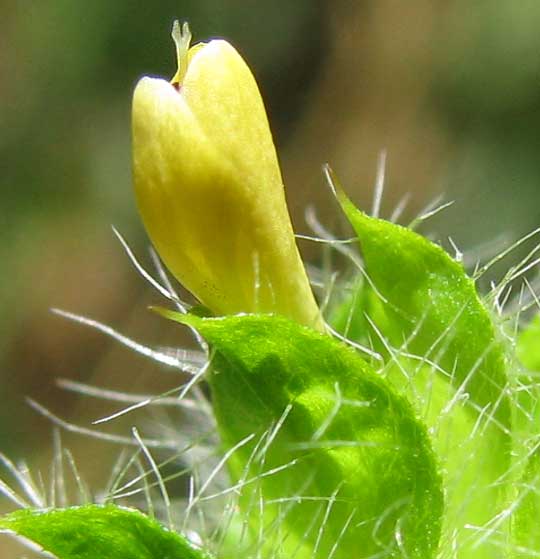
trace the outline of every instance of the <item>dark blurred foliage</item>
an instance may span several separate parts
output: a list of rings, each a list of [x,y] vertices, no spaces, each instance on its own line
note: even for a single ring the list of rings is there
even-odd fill
[[[196,41],[215,36],[225,37],[237,47],[253,69],[264,95],[281,158],[295,226],[304,233],[303,208],[313,203],[324,222],[339,229],[337,214],[319,170],[329,160],[354,199],[363,207],[370,209],[377,155],[382,148],[388,149],[387,185],[381,214],[387,217],[406,192],[412,193],[405,222],[438,193],[457,202],[431,223],[441,240],[450,235],[462,247],[471,247],[502,235],[514,240],[540,224],[540,3],[534,0],[428,2],[421,0],[403,3],[390,0],[274,0],[270,3],[245,0],[182,0],[154,2],[49,0],[43,1],[3,1],[0,24],[0,273],[0,451],[33,459],[50,446],[50,424],[25,405],[24,396],[31,396],[58,414],[84,424],[111,408],[58,390],[53,379],[64,376],[114,388],[156,392],[178,382],[159,372],[159,368],[86,328],[65,321],[48,313],[55,306],[92,316],[152,345],[180,345],[185,342],[179,329],[147,313],[146,305],[157,300],[130,266],[109,227],[115,224],[146,263],[146,239],[135,208],[130,181],[130,101],[134,84],[142,74],[173,75],[175,66],[170,30],[173,18],[188,19]],[[82,443],[88,466],[92,471],[92,444]],[[317,259],[317,249],[306,244],[301,246],[310,259]]]

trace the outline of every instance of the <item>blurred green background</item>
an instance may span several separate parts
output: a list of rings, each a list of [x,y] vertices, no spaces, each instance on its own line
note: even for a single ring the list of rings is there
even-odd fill
[[[49,307],[58,307],[94,317],[150,344],[178,345],[184,342],[180,331],[144,309],[157,298],[131,268],[109,226],[115,224],[146,263],[147,241],[134,204],[130,174],[130,96],[137,79],[144,74],[171,76],[176,68],[170,30],[173,19],[189,20],[195,41],[221,35],[233,43],[252,67],[266,101],[281,160],[291,211],[298,232],[308,232],[302,215],[307,204],[315,205],[323,222],[339,231],[337,211],[319,170],[324,162],[330,162],[355,201],[370,209],[378,152],[388,150],[387,180],[381,215],[388,216],[405,193],[411,193],[405,223],[438,194],[457,202],[431,223],[440,240],[450,236],[462,248],[474,247],[502,236],[509,243],[540,224],[540,4],[537,0],[463,1],[448,2],[372,0],[276,0],[265,2],[242,0],[181,0],[156,2],[47,0],[41,1],[3,1],[0,25],[0,183],[0,450],[16,459],[23,457],[37,463],[50,449],[50,424],[29,408],[23,398],[30,395],[57,414],[85,425],[109,406],[63,392],[55,386],[55,378],[66,377],[114,388],[153,392],[175,385],[160,369],[92,331],[49,314]],[[89,471],[101,474],[100,461],[91,441],[79,443]],[[315,247],[303,243],[301,248],[312,262],[320,255]]]

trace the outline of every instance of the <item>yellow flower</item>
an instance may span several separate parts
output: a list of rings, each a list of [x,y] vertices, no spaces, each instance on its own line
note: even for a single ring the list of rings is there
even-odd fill
[[[282,314],[303,324],[322,329],[322,321],[297,249],[285,201],[281,175],[263,103],[253,76],[238,52],[225,40],[215,40],[188,48],[191,37],[187,23],[182,28],[175,22],[172,35],[177,47],[178,70],[171,82],[144,76],[136,86],[133,101],[133,147],[134,181],[138,205],[148,233],[165,264],[180,282],[217,315],[245,312],[270,312]]]

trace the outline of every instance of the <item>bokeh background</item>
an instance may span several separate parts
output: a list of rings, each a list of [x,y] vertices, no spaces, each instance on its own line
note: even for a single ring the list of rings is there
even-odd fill
[[[171,76],[176,68],[170,34],[172,19],[189,20],[196,41],[218,36],[227,38],[239,49],[254,71],[265,99],[280,156],[294,223],[299,232],[308,232],[303,211],[311,204],[325,225],[341,232],[340,216],[321,175],[321,164],[330,162],[356,203],[370,209],[378,154],[387,149],[387,177],[381,215],[388,216],[407,192],[411,195],[402,220],[405,224],[438,195],[456,203],[429,223],[430,231],[445,243],[449,236],[464,250],[498,241],[502,247],[540,225],[540,4],[537,0],[458,0],[451,2],[376,0],[182,0],[153,2],[48,0],[42,1],[4,0],[1,4],[0,47],[0,452],[45,469],[51,454],[51,425],[24,403],[28,395],[64,418],[85,425],[111,408],[101,402],[67,393],[56,386],[55,379],[65,377],[112,388],[154,392],[176,385],[155,366],[95,332],[50,314],[49,307],[60,307],[104,321],[135,338],[156,345],[182,345],[182,332],[145,310],[157,298],[132,269],[110,229],[113,223],[147,263],[147,240],[135,209],[130,176],[130,96],[137,79],[144,74]],[[107,463],[100,444],[67,435],[90,479],[98,482]],[[304,242],[300,247],[310,261],[317,263],[319,249]]]

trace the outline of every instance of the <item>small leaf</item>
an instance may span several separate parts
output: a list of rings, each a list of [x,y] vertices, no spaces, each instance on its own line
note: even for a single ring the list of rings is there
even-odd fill
[[[383,220],[369,217],[355,207],[338,187],[337,194],[342,207],[358,236],[369,281],[359,286],[362,292],[338,307],[338,325],[342,329],[347,304],[355,325],[354,314],[359,311],[370,327],[358,330],[363,337],[360,342],[371,341],[387,359],[383,375],[412,403],[419,414],[425,419],[444,472],[446,503],[443,540],[460,548],[460,558],[497,558],[496,551],[483,536],[482,529],[474,530],[470,526],[483,526],[508,504],[512,481],[507,474],[511,464],[513,418],[507,373],[508,363],[504,345],[499,337],[490,315],[477,294],[474,283],[466,274],[461,264],[455,261],[440,247],[408,229]],[[501,530],[508,528],[502,523],[498,523]]]
[[[408,339],[408,351],[436,362],[445,370],[455,387],[470,396],[473,406],[479,411],[486,407],[503,428],[509,429],[511,425],[510,400],[505,394],[508,384],[504,346],[497,337],[490,315],[478,297],[474,283],[466,274],[461,264],[452,259],[443,249],[411,230],[384,220],[370,217],[356,208],[343,192],[337,194],[341,205],[358,236],[369,277],[375,289],[371,302],[374,318],[381,312],[381,331],[398,348]]]
[[[210,559],[209,555],[194,547],[182,536],[166,529],[157,522],[138,511],[110,505],[103,506],[87,505],[87,506],[40,511],[36,510],[20,510],[0,518],[0,529],[12,532],[32,542],[61,559]]]
[[[251,435],[257,435],[233,453],[228,464],[234,482],[252,479],[243,489],[240,505],[258,539],[257,545],[282,557],[352,559],[369,557],[427,559],[435,555],[438,543],[443,502],[441,484],[430,443],[423,425],[416,420],[411,407],[350,348],[340,342],[279,316],[265,315],[243,315],[211,319],[162,311],[165,316],[196,328],[208,341],[214,350],[210,383],[213,405],[224,444],[230,449]]]

